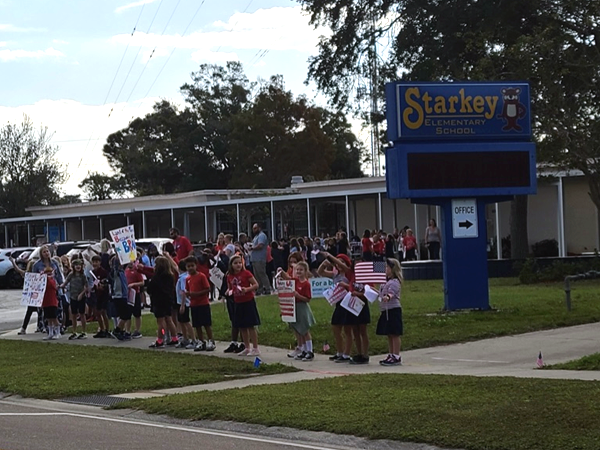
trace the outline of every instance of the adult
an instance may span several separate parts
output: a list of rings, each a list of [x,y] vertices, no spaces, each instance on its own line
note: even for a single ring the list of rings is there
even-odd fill
[[[189,256],[194,256],[193,247],[189,239],[181,234],[178,228],[171,228],[169,231],[170,236],[173,241],[173,245],[177,256],[177,261],[182,261]]]
[[[362,259],[365,261],[373,261],[373,242],[371,239],[371,234],[370,230],[366,229],[363,235],[362,242],[361,240],[362,248]]]
[[[441,236],[441,232],[437,226],[436,222],[433,218],[429,220],[429,225],[426,230],[425,235],[425,243],[428,249],[429,255],[429,260],[439,260],[440,258]]]
[[[259,284],[257,295],[264,294],[269,295],[271,292],[269,281],[266,271],[268,238],[259,225],[255,223],[252,228],[254,237],[250,249],[250,262],[251,260],[254,275]]]

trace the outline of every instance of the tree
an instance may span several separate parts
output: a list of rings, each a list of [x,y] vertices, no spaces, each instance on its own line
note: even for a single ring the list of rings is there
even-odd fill
[[[525,2],[514,0],[453,0],[441,2],[436,0],[299,0],[310,13],[312,23],[330,26],[333,34],[321,40],[318,55],[310,61],[309,78],[338,105],[348,103],[352,96],[348,89],[355,77],[362,75],[374,42],[385,37],[392,43],[380,57],[380,83],[399,78],[409,80],[529,80],[532,88],[532,106],[534,133],[540,144],[540,157],[562,166],[581,169],[588,179],[592,201],[600,206],[600,179],[598,163],[600,156],[599,114],[600,26],[600,2],[593,0],[533,0]],[[513,257],[524,257],[527,253],[526,198],[520,195],[513,204],[511,226]]]
[[[17,125],[9,123],[0,129],[0,215],[4,217],[25,216],[27,207],[53,204],[59,197],[59,186],[67,179],[64,169],[55,159],[58,148],[50,145],[51,135],[45,126],[36,131],[29,117],[24,116],[21,124]]]
[[[87,201],[92,201],[107,200],[121,197],[126,190],[124,181],[120,178],[116,176],[109,176],[97,172],[89,173],[78,186],[84,191]]]

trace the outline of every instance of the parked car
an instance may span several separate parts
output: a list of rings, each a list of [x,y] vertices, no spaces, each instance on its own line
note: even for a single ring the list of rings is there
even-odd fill
[[[163,246],[167,243],[172,243],[173,240],[169,238],[160,238],[143,238],[135,240],[136,246],[137,247],[144,249],[145,252],[151,244],[154,244],[157,248],[160,255],[163,251]]]
[[[82,250],[86,248],[90,245],[98,243],[95,241],[89,241],[79,241],[57,242],[49,244],[44,244],[50,246],[51,251],[53,256],[62,256],[66,254],[71,250],[75,248]],[[20,262],[27,263],[31,259],[39,259],[42,246],[35,249],[29,256],[26,261],[21,257]]]
[[[20,274],[15,271],[11,261],[10,260],[11,257],[16,259],[25,254],[31,252],[35,249],[31,247],[19,247],[0,250],[0,286],[16,289],[22,287],[23,279]]]

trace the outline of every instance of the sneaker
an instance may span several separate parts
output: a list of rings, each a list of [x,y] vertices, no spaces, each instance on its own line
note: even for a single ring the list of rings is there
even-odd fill
[[[215,340],[208,340],[205,347],[206,349],[206,351],[213,351],[216,349],[216,345],[214,341]]]
[[[49,339],[53,340],[57,340],[62,336],[59,334],[55,334]]]
[[[402,365],[401,357],[399,358],[394,357],[396,356],[390,355],[389,356],[386,360],[380,361],[381,366],[391,366]]]
[[[181,340],[180,339],[175,347],[176,348],[183,349],[187,347],[188,343],[188,342],[182,339]]]
[[[190,341],[185,347],[186,349],[191,350],[195,349],[197,343],[193,341]]]
[[[307,352],[306,351],[302,351],[294,357],[294,360],[302,360],[307,354]]]
[[[292,358],[297,359],[295,358],[303,353],[303,351],[298,348],[297,348],[291,352],[290,352],[286,355],[290,358]]]
[[[126,332],[122,335],[123,339],[124,340],[132,340],[132,334],[127,332]]]
[[[194,351],[205,351],[206,349],[206,342],[202,341],[198,341],[198,342],[195,348],[194,347]]]
[[[87,339],[87,334],[84,332],[83,332],[77,336],[77,339]]]
[[[312,352],[305,352],[305,356],[302,359],[302,361],[306,361],[305,362],[314,360],[314,353]]]
[[[174,338],[173,338],[168,342],[165,344],[168,346],[176,346],[178,343],[179,342],[178,339]]]
[[[348,363],[350,362],[352,358],[348,356],[344,356],[342,355],[338,357],[339,358],[333,361],[336,363]]]
[[[142,334],[137,330],[136,330],[131,334],[131,338],[136,339],[142,338]]]
[[[349,362],[351,364],[357,365],[368,364],[369,360],[369,358],[361,355],[357,355],[353,357],[352,357]]]
[[[235,353],[237,353],[241,352],[246,349],[245,344],[242,342],[237,345],[237,348]]]
[[[46,336],[42,338],[44,339],[42,340],[47,341],[52,339],[52,335],[46,335]]]
[[[71,340],[77,339],[78,337],[79,336],[75,333],[72,333],[69,337],[68,339]]]
[[[336,352],[336,354],[330,357],[329,356],[329,360],[335,362],[339,360],[342,356],[337,354]]]
[[[150,345],[149,344],[149,348],[164,348],[165,346],[165,345],[164,341],[156,341]]]
[[[252,348],[248,354],[250,356],[260,356],[261,354],[260,350],[257,348]]]
[[[235,353],[239,352],[237,343],[231,342],[229,346],[224,350],[224,353]]]
[[[106,337],[112,339],[116,339],[116,335],[114,334],[114,330],[113,332],[107,331],[106,332]]]
[[[26,335],[26,330],[25,328],[21,328],[17,334],[20,335]]]
[[[106,332],[104,330],[100,330],[100,331],[93,335],[92,337],[95,338],[106,338],[107,336]]]
[[[239,356],[248,356],[250,353],[250,349],[244,348],[244,349],[236,354]]]

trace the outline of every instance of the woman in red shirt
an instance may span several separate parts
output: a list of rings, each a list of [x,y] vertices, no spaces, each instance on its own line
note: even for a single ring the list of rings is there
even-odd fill
[[[237,354],[240,356],[256,356],[260,355],[257,332],[255,327],[260,325],[260,319],[257,308],[254,293],[258,288],[258,283],[251,272],[244,268],[242,257],[239,255],[235,255],[230,259],[227,277],[228,288],[230,293],[234,299],[234,310],[232,327],[240,329],[245,347],[242,351]],[[252,349],[249,347],[252,342]]]
[[[371,239],[371,235],[370,230],[366,229],[364,233],[361,243],[362,243],[362,259],[365,261],[373,261],[373,243]]]

